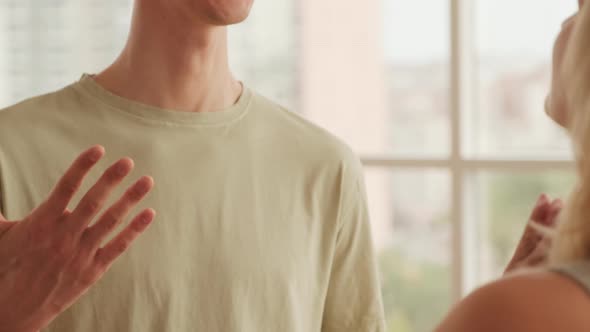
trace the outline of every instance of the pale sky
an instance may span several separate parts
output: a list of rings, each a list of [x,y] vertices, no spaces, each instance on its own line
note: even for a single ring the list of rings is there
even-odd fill
[[[562,21],[577,10],[577,0],[471,0],[474,6],[475,25],[478,49],[488,55],[523,56],[537,58],[545,58],[549,56],[553,40],[559,30]],[[385,40],[386,57],[404,63],[422,62],[446,56],[449,50],[449,0],[384,0]]]

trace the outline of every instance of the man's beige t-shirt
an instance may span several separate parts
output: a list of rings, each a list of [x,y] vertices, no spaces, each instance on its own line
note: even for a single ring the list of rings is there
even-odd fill
[[[31,99],[0,111],[0,207],[9,220],[21,219],[45,199],[51,188],[78,154],[93,144],[104,145],[108,154],[91,173],[73,203],[96,181],[106,166],[124,156],[134,158],[136,169],[112,197],[112,202],[140,175],[152,175],[157,185],[140,208],[152,207],[158,212],[155,222],[113,266],[109,272],[75,304],[45,329],[50,332],[182,332],[187,331],[210,332],[384,332],[382,305],[374,256],[360,163],[347,147],[323,130],[246,88],[237,103],[228,109],[206,113],[191,113],[160,109],[121,98],[106,91],[86,74],[80,81],[57,92]]]

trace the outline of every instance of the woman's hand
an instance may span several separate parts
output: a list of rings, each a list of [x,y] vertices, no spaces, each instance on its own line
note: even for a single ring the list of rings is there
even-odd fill
[[[550,243],[550,239],[531,226],[529,221],[526,227],[515,252],[505,271],[505,274],[512,272],[523,267],[535,267],[544,264],[546,261]],[[531,214],[530,221],[542,226],[550,228],[554,228],[558,216],[563,206],[563,202],[559,199],[551,200],[547,195],[543,194],[538,200],[536,205]]]
[[[130,209],[143,199],[153,186],[153,179],[144,176],[127,190],[125,194],[92,223],[112,191],[131,171],[134,162],[127,158],[120,160],[110,167],[85,195],[73,212],[65,208],[79,188],[85,176],[104,154],[104,149],[98,145],[82,153],[74,162],[46,200],[22,220],[9,222],[0,214],[0,332],[30,332],[42,329],[86,292],[105,273],[116,258],[124,252],[139,234],[143,232],[154,218],[154,210],[147,209],[138,214],[132,222],[107,244],[102,247],[102,242],[126,216]]]

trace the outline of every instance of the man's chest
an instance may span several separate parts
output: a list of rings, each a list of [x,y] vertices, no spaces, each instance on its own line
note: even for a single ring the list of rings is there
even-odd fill
[[[117,266],[122,266],[120,275],[143,275],[165,284],[170,274],[191,282],[221,280],[240,283],[244,280],[266,282],[269,278],[288,281],[306,273],[314,278],[322,273],[329,260],[336,233],[336,209],[332,203],[330,184],[301,165],[282,164],[270,155],[227,151],[208,145],[169,146],[161,142],[157,144],[118,145],[106,144],[107,155],[88,175],[69,207],[74,210],[77,203],[98,179],[105,168],[122,156],[129,156],[135,160],[135,169],[111,195],[104,208],[114,202],[141,175],[151,175],[155,181],[155,187],[146,199],[137,207],[136,211],[149,207],[155,209],[157,214],[155,222],[138,240]],[[13,162],[5,167],[3,177],[11,180],[3,184],[4,201],[8,219],[16,219],[26,215],[43,201],[68,165],[69,160],[63,155],[53,160],[49,156],[31,155],[26,159],[12,158]]]

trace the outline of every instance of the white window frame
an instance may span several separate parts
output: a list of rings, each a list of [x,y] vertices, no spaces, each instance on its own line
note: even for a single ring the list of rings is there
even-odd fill
[[[469,201],[470,183],[470,175],[476,172],[503,171],[515,172],[524,171],[573,170],[573,161],[566,159],[493,159],[467,156],[465,152],[464,139],[466,132],[464,124],[470,113],[474,111],[473,75],[474,71],[474,42],[472,32],[474,28],[473,21],[474,15],[473,0],[449,0],[451,24],[450,28],[451,48],[450,74],[451,100],[450,124],[451,146],[450,155],[445,158],[411,158],[390,158],[386,156],[363,156],[362,160],[365,166],[393,169],[436,169],[448,171],[451,177],[451,203],[450,212],[452,223],[451,271],[452,275],[451,295],[454,303],[477,286],[478,232],[475,216],[470,211],[470,205],[474,203]]]

